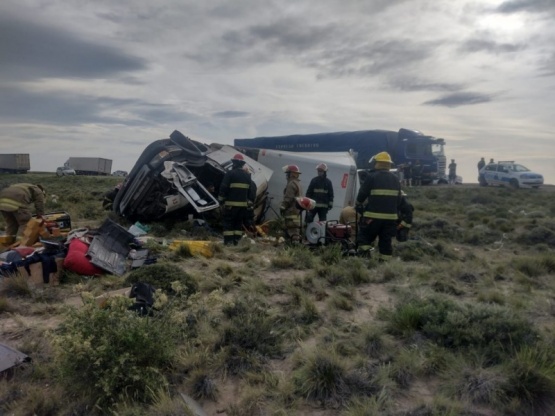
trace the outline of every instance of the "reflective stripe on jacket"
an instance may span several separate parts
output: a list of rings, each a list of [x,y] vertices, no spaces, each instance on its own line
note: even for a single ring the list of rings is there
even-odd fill
[[[322,208],[327,208],[333,203],[334,195],[332,183],[327,177],[321,176],[317,176],[312,179],[307,190],[306,196],[309,198],[314,199],[316,203],[315,207]]]
[[[251,187],[251,179],[250,174],[246,172],[241,168],[234,168],[226,173],[220,186],[219,201],[222,204],[233,207],[248,207],[249,191]]]
[[[398,216],[398,210],[401,199],[401,192],[399,180],[394,174],[386,170],[377,170],[370,173],[362,186],[357,196],[357,202],[361,204],[367,199],[367,204],[364,211],[363,216],[368,218],[388,220],[397,220]]]
[[[14,212],[21,208],[27,207],[34,202],[36,214],[40,216],[44,214],[45,197],[43,191],[37,186],[33,184],[21,183],[12,185],[0,191],[0,211]]]

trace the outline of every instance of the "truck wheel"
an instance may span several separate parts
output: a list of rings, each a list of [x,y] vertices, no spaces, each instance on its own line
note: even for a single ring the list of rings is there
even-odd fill
[[[480,177],[479,178],[479,185],[482,186],[488,186],[488,184],[485,179],[486,178]]]
[[[513,189],[517,189],[519,188],[519,184],[517,180],[515,179],[511,179],[509,185],[510,183],[510,185]]]

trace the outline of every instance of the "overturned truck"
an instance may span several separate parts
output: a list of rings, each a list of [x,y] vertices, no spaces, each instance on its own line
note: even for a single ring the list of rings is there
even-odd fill
[[[231,159],[238,151],[242,151],[246,164],[257,187],[257,195],[254,207],[255,221],[259,223],[279,216],[278,212],[286,182],[282,169],[283,165],[296,164],[304,174],[301,175],[302,189],[306,190],[311,179],[316,173],[316,165],[323,162],[329,166],[328,176],[333,184],[335,196],[333,207],[329,214],[330,219],[338,219],[342,208],[347,205],[353,205],[358,187],[358,180],[356,164],[352,154],[348,152],[305,153],[262,149],[239,149],[229,146],[218,144],[207,145],[191,139],[176,130],[166,139],[157,140],[146,147],[114,198],[113,209],[117,214],[132,221],[153,221],[169,215],[179,218],[210,218],[211,212],[219,208],[218,197],[220,185],[226,172],[231,169],[232,164]]]
[[[196,218],[219,207],[217,197],[222,179],[231,166],[231,158],[237,151],[233,147],[214,144],[209,146],[193,140],[176,130],[166,139],[157,140],[147,146],[126,178],[114,199],[113,209],[117,214],[130,220],[152,221],[168,215],[179,215],[182,219],[191,215]],[[258,218],[264,208],[268,181],[273,172],[253,159],[245,156],[246,164],[257,187],[257,198],[255,202],[255,214]]]

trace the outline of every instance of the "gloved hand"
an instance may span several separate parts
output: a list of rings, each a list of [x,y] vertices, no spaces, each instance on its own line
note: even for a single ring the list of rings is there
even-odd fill
[[[362,215],[364,211],[364,208],[362,203],[358,203],[358,201],[355,206],[355,210],[358,214]]]
[[[330,202],[328,205],[328,209],[331,210],[333,207],[333,202]]]

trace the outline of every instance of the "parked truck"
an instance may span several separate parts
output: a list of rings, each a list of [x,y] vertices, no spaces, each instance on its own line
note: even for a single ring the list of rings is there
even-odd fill
[[[76,175],[100,175],[105,176],[111,174],[112,164],[112,160],[108,159],[101,158],[95,157],[71,157],[65,162],[64,166],[67,168],[71,168],[75,170]]]
[[[27,173],[30,169],[30,158],[29,154],[0,154],[0,173]]]
[[[359,169],[367,169],[369,158],[382,151],[387,151],[391,156],[396,166],[412,163],[413,165],[418,159],[423,167],[423,175],[422,182],[426,184],[438,181],[445,175],[446,158],[443,150],[445,143],[444,139],[425,135],[419,131],[402,128],[398,131],[373,130],[295,135],[270,137],[243,138],[234,140],[234,146],[243,149],[252,148],[281,150],[293,152],[342,152],[351,151],[355,153],[356,164]]]

